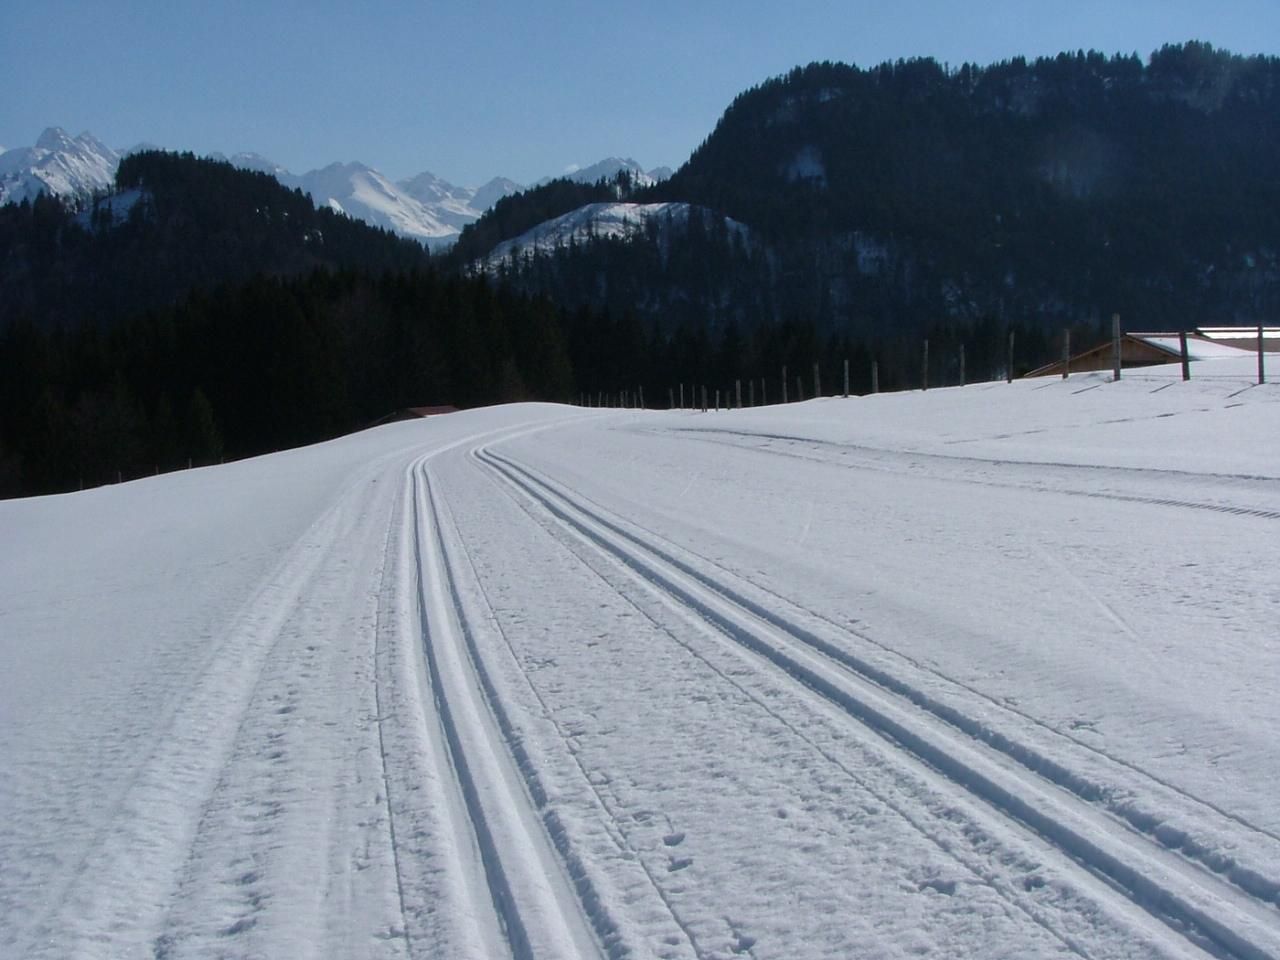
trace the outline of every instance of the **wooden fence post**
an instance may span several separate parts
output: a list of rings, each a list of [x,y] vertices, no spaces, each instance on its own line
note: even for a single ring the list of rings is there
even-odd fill
[[[1264,327],[1260,322],[1257,327],[1257,382],[1259,386],[1265,383],[1264,344]]]
[[[742,401],[741,378],[735,380],[735,385],[736,407],[741,410],[742,407]]]
[[[1113,381],[1118,381],[1121,379],[1122,357],[1122,353],[1120,323],[1120,317],[1117,312],[1112,318],[1113,348]]]
[[[843,395],[846,400],[849,396],[849,361],[846,357],[843,362]]]
[[[1185,331],[1179,331],[1180,356],[1182,381],[1190,381],[1189,354],[1187,336]]]
[[[674,389],[669,387],[669,409],[674,409],[675,404],[674,395]]]

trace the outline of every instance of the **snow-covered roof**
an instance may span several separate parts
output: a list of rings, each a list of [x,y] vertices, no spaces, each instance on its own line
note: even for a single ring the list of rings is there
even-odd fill
[[[1256,339],[1257,331],[1256,326],[1240,326],[1199,327],[1197,333],[1206,338],[1212,340],[1221,340]],[[1280,327],[1270,326],[1264,326],[1263,331],[1264,340],[1280,339]]]
[[[1200,360],[1237,357],[1252,352],[1245,348],[1204,339],[1198,336],[1187,335],[1188,358],[1194,360]],[[1176,334],[1161,333],[1157,334],[1133,333],[1129,336],[1176,356],[1181,357],[1180,337]]]

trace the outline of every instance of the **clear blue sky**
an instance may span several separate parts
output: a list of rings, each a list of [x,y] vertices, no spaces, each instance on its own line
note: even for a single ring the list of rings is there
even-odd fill
[[[0,146],[29,146],[49,124],[93,133],[116,148],[143,141],[199,153],[257,151],[298,173],[337,160],[361,160],[398,179],[427,169],[456,183],[474,186],[498,174],[524,182],[613,155],[630,155],[645,166],[678,166],[707,134],[735,94],[796,65],[823,59],[870,65],[889,59],[928,56],[956,65],[1090,48],[1145,56],[1164,43],[1198,38],[1240,53],[1280,53],[1279,0],[1010,0],[955,2],[924,0],[767,3],[751,0],[662,0],[625,4],[556,0],[521,2],[347,2],[50,0],[7,5],[0,34]]]

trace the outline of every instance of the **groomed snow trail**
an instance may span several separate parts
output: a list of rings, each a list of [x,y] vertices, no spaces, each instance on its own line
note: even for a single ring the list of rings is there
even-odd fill
[[[62,497],[0,504],[0,956],[22,957],[673,958],[1024,957],[1280,959],[1280,710],[1273,686],[1280,673],[1280,468],[1254,437],[1277,435],[1280,392],[1224,373],[1185,385],[1154,372],[1113,385],[1096,376],[713,414],[609,412],[526,404],[389,426],[298,452]]]
[[[1103,877],[1176,932],[1234,956],[1253,958],[1280,957],[1280,928],[1274,907],[1280,874],[1263,875],[1226,863],[1180,862],[1158,839],[1091,808],[1109,792],[966,716],[937,704],[926,694],[865,665],[779,611],[781,597],[762,602],[745,596],[751,587],[698,556],[675,557],[672,546],[647,531],[639,531],[506,457],[481,449],[477,455],[547,511],[674,603],[715,626],[722,638],[745,647],[885,738],[890,744],[930,766],[998,812],[1035,832],[1092,874]],[[1271,842],[1267,863],[1280,869],[1279,846]],[[1226,879],[1203,867],[1220,866]]]

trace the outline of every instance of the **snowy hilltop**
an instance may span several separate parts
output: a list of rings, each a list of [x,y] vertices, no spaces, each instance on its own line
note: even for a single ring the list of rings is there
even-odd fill
[[[707,209],[680,202],[652,203],[602,203],[589,204],[537,225],[519,236],[499,243],[483,261],[483,269],[491,272],[500,269],[504,263],[532,254],[539,255],[552,253],[557,249],[598,239],[625,239],[642,234],[652,227],[662,236],[670,226],[687,224],[692,211],[698,211],[705,217],[721,216]],[[746,226],[728,217],[722,217],[726,230],[744,238],[747,233]]]

